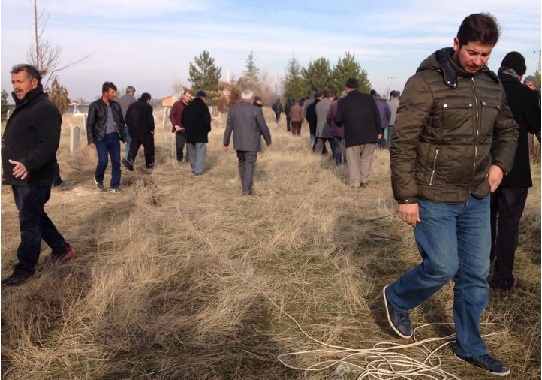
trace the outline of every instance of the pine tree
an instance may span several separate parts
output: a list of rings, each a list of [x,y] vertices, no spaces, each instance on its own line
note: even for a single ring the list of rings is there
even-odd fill
[[[194,63],[189,63],[189,75],[188,80],[192,83],[193,89],[197,90],[201,89],[209,91],[216,91],[218,88],[218,82],[221,76],[221,68],[215,65],[215,60],[209,56],[209,52],[204,50],[199,57],[194,57]]]
[[[322,57],[314,61],[310,62],[306,69],[302,69],[302,74],[307,86],[309,91],[312,92],[318,91],[331,90],[332,86],[332,81],[330,63],[328,59]]]
[[[296,58],[294,56],[289,60],[285,75],[283,87],[284,87],[284,97],[287,99],[298,99],[306,96],[308,92],[307,87],[305,81],[302,76],[301,72],[301,68]]]
[[[260,70],[255,63],[253,51],[251,50],[246,60],[246,69],[243,73],[243,75],[238,81],[237,87],[242,90],[248,89],[256,93],[256,94],[260,94],[261,90]]]
[[[68,108],[71,102],[69,98],[67,89],[60,85],[56,77],[52,82],[51,89],[47,88],[46,91],[50,100],[53,102],[62,115]]]
[[[359,83],[359,91],[369,93],[371,88],[371,83],[369,82],[367,73],[355,59],[354,55],[349,52],[345,52],[345,56],[339,59],[337,64],[334,68],[331,75],[332,77],[332,85],[331,87],[333,92],[338,95],[344,90],[345,84],[347,79],[353,77],[357,79]]]
[[[2,90],[1,93],[1,121],[5,121],[7,117],[8,109],[8,93],[4,90]]]

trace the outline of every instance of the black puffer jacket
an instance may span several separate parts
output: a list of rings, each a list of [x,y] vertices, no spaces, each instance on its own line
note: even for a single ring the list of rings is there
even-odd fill
[[[56,160],[56,154],[59,144],[62,120],[61,116],[58,110],[43,91],[41,83],[37,88],[28,92],[24,99],[20,100],[14,96],[16,106],[6,125],[2,140],[2,185],[20,185],[51,186],[54,174],[54,164]],[[28,171],[28,176],[23,180],[14,177],[12,173],[14,165],[8,162],[9,159],[22,162]]]
[[[492,164],[499,166],[505,174],[510,172],[514,158],[518,133],[517,126],[507,105],[503,89],[496,75],[486,68],[473,75],[464,71],[452,60],[453,48],[446,48],[436,52],[422,62],[416,74],[408,80],[398,110],[390,152],[392,185],[394,196],[401,203],[416,203],[418,197],[436,202],[457,203],[465,201],[470,193],[480,198],[489,195],[490,187],[486,176]]]
[[[106,128],[107,106],[101,98],[90,104],[86,124],[87,136],[88,144],[92,144],[102,140],[105,135]],[[125,142],[124,130],[125,132],[125,123],[120,105],[116,101],[111,101],[110,106],[112,110],[116,129],[119,134],[119,140]]]

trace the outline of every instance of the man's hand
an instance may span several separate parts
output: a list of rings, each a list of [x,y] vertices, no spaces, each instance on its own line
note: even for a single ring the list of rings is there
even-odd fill
[[[89,147],[93,149],[97,148],[95,147],[97,146],[93,143],[88,144]]]
[[[175,125],[174,127],[176,132],[181,132],[185,130],[184,128],[178,125]]]
[[[224,151],[228,151],[229,150],[229,146],[227,145],[224,146]]]
[[[28,172],[24,164],[18,161],[13,160],[9,159],[8,162],[14,165],[15,165],[12,172],[15,178],[19,178],[24,180],[28,175]]]
[[[495,165],[491,165],[489,169],[488,173],[486,176],[489,182],[490,186],[490,190],[492,193],[496,191],[502,180],[504,176],[504,174],[502,170],[499,166]]]
[[[419,212],[419,206],[416,202],[415,204],[400,204],[398,211],[400,219],[413,227],[420,221]]]
[[[382,138],[382,134],[378,134],[377,137],[378,141],[379,140]]]

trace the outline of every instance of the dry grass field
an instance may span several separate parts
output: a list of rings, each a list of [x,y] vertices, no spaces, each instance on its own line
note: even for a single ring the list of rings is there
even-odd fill
[[[203,176],[193,177],[187,164],[178,165],[172,155],[172,134],[162,128],[163,111],[155,111],[157,122],[157,166],[150,175],[142,171],[144,157],[139,153],[135,172],[123,171],[121,194],[99,193],[93,184],[96,155],[85,146],[73,154],[68,153],[70,129],[82,121],[65,114],[59,161],[63,178],[73,183],[71,190],[54,190],[46,210],[62,233],[76,248],[76,257],[65,264],[46,265],[50,250],[44,243],[35,279],[19,288],[2,290],[2,380],[108,379],[396,379],[490,379],[483,372],[455,359],[452,350],[452,285],[448,285],[412,314],[417,341],[397,339],[386,323],[381,288],[419,261],[411,228],[398,219],[390,185],[388,151],[377,151],[370,186],[362,190],[347,187],[345,167],[336,167],[330,158],[311,155],[306,124],[299,139],[286,133],[284,117],[278,127],[269,109],[265,109],[274,142],[258,156],[254,196],[241,196],[235,152],[221,149],[225,117],[214,121]],[[513,294],[492,293],[483,318],[483,329],[490,352],[512,367],[511,379],[540,379],[540,167],[532,167],[535,186],[531,189],[522,223],[516,270],[521,284]],[[19,225],[10,187],[2,187],[1,250],[2,277],[10,275],[19,239]],[[401,376],[388,374],[389,368],[404,372]]]

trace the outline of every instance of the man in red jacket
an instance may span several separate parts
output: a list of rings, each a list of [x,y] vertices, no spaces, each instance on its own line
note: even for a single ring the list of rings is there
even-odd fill
[[[176,141],[176,158],[178,162],[182,162],[183,158],[183,150],[186,142],[185,135],[185,129],[182,124],[182,114],[186,106],[188,105],[192,98],[192,94],[189,90],[185,90],[182,95],[181,99],[174,103],[169,117],[172,124],[172,133],[175,133]]]

